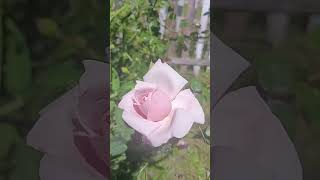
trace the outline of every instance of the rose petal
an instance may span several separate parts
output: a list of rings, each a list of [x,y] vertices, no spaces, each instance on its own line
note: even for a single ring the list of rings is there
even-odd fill
[[[84,60],[83,63],[85,67],[85,72],[81,77],[79,81],[79,85],[81,92],[80,91],[81,94],[85,92],[89,89],[93,89],[93,88],[100,91],[107,91],[108,87],[109,73],[109,64],[97,61],[91,60]]]
[[[141,81],[137,81],[137,83],[134,89],[130,91],[125,95],[122,98],[119,104],[118,103],[118,107],[122,109],[127,111],[132,110],[133,106],[133,102],[132,100],[134,96],[136,90],[138,90],[148,88],[154,89],[157,87],[154,84]],[[133,110],[132,112],[134,112]]]
[[[121,101],[119,102],[118,107],[124,110],[125,110],[129,111],[128,110],[133,108],[133,102],[132,100],[134,96],[135,92],[135,90],[132,90],[130,91],[122,97]]]
[[[109,73],[108,72],[108,64],[102,62],[91,60],[87,60],[83,62],[85,69],[85,73],[81,77],[79,81],[79,87],[77,93],[77,107],[76,111],[78,116],[78,118],[82,125],[89,131],[93,132],[97,134],[101,134],[106,131],[107,125],[106,121],[106,117],[103,117],[109,109],[108,107],[109,95],[108,91],[109,91],[108,77]]]
[[[212,147],[212,155],[213,153],[212,159],[214,159],[212,169],[212,178],[220,180],[269,180],[274,179],[273,174],[268,171],[264,165],[265,164],[251,163],[256,161],[255,159],[251,158],[250,154],[245,154],[235,150],[231,148],[221,147]],[[247,162],[250,158],[250,163]]]
[[[277,117],[273,115],[269,108],[260,96],[254,87],[247,87],[236,91],[225,96],[217,105],[213,111],[212,116],[214,120],[213,124],[214,140],[214,146],[221,146],[230,147],[236,150],[249,155],[245,161],[246,163],[259,166],[264,165],[269,174],[274,174],[274,179],[279,179],[302,180],[302,171],[298,156],[293,145]]]
[[[186,80],[181,76],[172,68],[167,64],[166,63],[162,63],[160,59],[159,59],[149,71],[147,72],[143,78],[145,82],[150,82],[148,83],[156,84],[158,88],[165,92],[169,95],[170,99],[173,100],[178,93],[185,85],[188,81]]]
[[[81,121],[81,123],[89,132],[92,131],[96,134],[103,135],[107,130],[107,111],[109,111],[109,102],[107,96],[107,92],[98,92],[90,90],[83,94],[78,98],[77,112],[79,121]]]
[[[191,116],[193,121],[198,123],[203,124],[205,120],[205,116],[202,108],[199,102],[189,88],[185,90],[181,91],[172,102],[173,106],[173,108],[180,108],[185,110]]]
[[[180,138],[184,137],[190,130],[192,126],[194,121],[191,113],[188,112],[182,109],[177,109],[174,115],[171,126],[172,135],[175,137]]]
[[[159,122],[155,122],[144,119],[136,113],[127,111],[124,111],[122,115],[123,120],[131,127],[140,133],[146,136],[150,134],[151,132],[160,127],[161,123]]]
[[[160,121],[164,119],[164,118],[168,116],[172,109],[172,103],[171,103],[169,98],[166,93],[165,93],[160,90],[156,90],[152,95],[151,100],[146,103],[145,103],[148,109],[148,115],[147,113],[148,120],[155,121]]]
[[[157,85],[156,87],[156,84],[146,82],[140,81],[136,81],[136,84],[134,89],[136,90],[148,88],[152,89],[156,89]]]
[[[69,159],[69,160],[53,157],[55,156],[45,155],[40,162],[40,167],[39,171],[40,177],[41,180],[74,180],[72,179],[81,180],[105,180],[105,177],[99,175],[94,173],[89,170],[90,167],[87,166],[81,163],[75,159],[78,157],[74,157],[74,159]]]
[[[102,137],[91,137],[79,135],[75,135],[74,138],[74,142],[79,151],[82,156],[86,161],[89,164],[98,172],[105,177],[108,177],[108,169],[107,171],[108,165],[108,154],[109,154],[107,150],[107,139]]]
[[[27,144],[28,144],[41,151],[56,155],[64,154],[66,145],[72,143],[72,132],[73,128],[72,119],[73,113],[72,115],[75,100],[73,95],[76,88],[74,88],[61,97],[41,111],[39,120],[37,122],[30,131],[27,136]]]
[[[77,89],[77,86],[71,90],[41,111],[39,120],[37,122],[28,134],[27,137],[27,144],[28,144],[41,151],[46,153],[48,156],[63,159],[62,164],[58,165],[63,167],[65,165],[69,167],[70,164],[65,162],[73,162],[82,166],[86,166],[87,171],[90,170],[94,175],[94,173],[98,174],[84,159],[79,153],[77,149],[74,144],[73,138],[73,134],[74,126],[72,120],[74,116],[73,112],[75,105],[76,100],[74,95]],[[45,180],[49,178],[45,173],[43,175]],[[63,171],[60,177],[64,177],[64,173],[68,173]],[[76,168],[78,165],[75,167],[70,167],[71,169],[71,173],[73,173],[72,168]],[[49,176],[55,177],[51,173]],[[70,169],[66,168],[65,167],[66,171],[70,170]],[[47,166],[51,166],[49,163]],[[53,163],[52,166],[56,166]]]
[[[242,57],[237,53],[230,48],[228,47],[215,36],[212,36],[211,41],[212,43],[211,50],[214,54],[213,59],[213,64],[212,68],[213,76],[212,83],[213,81],[212,88],[212,97],[211,104],[215,105],[223,94],[224,94],[227,89],[232,83],[240,74],[243,71],[249,66],[249,63]]]
[[[150,142],[152,146],[156,147],[160,146],[165,143],[168,142],[169,139],[172,138],[172,128],[171,130],[172,116],[174,115],[169,115],[167,118],[162,121],[156,122],[159,123],[159,127],[157,128],[145,137],[150,141]],[[173,114],[172,112],[171,114]]]

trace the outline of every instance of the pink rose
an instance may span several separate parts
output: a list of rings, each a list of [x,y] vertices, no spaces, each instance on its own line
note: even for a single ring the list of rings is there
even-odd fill
[[[204,123],[205,119],[203,110],[200,104],[193,94],[190,89],[181,90],[188,82],[173,69],[169,65],[158,60],[143,78],[145,81],[138,81],[134,89],[124,95],[118,106],[124,110],[122,116],[125,122],[134,129],[143,135],[150,142],[152,146],[157,147],[165,143],[172,137],[181,138],[187,134],[191,128],[194,122],[202,124]]]
[[[44,156],[41,161],[39,173],[41,180],[70,180],[74,179],[79,180],[103,180],[109,177],[109,152],[108,113],[109,96],[108,89],[108,64],[101,62],[88,60],[84,62],[85,72],[76,86],[41,111],[39,119],[29,133],[27,137],[27,143],[40,151],[44,152]]]

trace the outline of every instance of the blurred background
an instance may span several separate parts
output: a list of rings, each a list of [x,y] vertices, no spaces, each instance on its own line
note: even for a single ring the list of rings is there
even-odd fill
[[[77,82],[84,70],[82,61],[86,59],[92,59],[101,61],[105,59],[106,35],[106,26],[105,22],[106,14],[104,1],[90,0],[80,0],[52,1],[44,0],[40,1],[30,0],[0,0],[0,180],[38,180],[39,176],[38,172],[40,159],[42,155],[25,144],[25,138],[27,133],[38,119],[38,112],[48,104],[74,86]]]
[[[294,144],[298,152],[303,168],[304,180],[310,180],[320,179],[320,144],[318,139],[320,138],[320,27],[320,1],[312,0],[279,0],[275,1],[271,0],[215,0],[212,5],[214,9],[213,12],[213,21],[211,30],[229,46],[235,50],[249,61],[253,65],[249,69],[240,76],[230,89],[230,91],[249,85],[253,85],[257,86],[260,93],[276,116],[280,119],[282,123]]]
[[[210,21],[209,14],[210,0],[119,0],[110,0],[110,34],[111,78],[112,82],[111,86],[110,105],[111,122],[110,127],[111,133],[110,141],[111,169],[112,179],[135,179],[139,180],[150,179],[178,180],[210,179],[210,87],[209,25]],[[122,96],[134,87],[136,80],[141,80],[144,74],[148,71],[150,64],[160,58],[163,59],[189,82],[186,88],[191,88],[196,95],[205,112],[206,123],[202,125],[194,124],[189,134],[180,141],[175,140],[158,148],[151,148],[141,142],[141,137],[125,124],[122,118],[122,111],[117,106]]]

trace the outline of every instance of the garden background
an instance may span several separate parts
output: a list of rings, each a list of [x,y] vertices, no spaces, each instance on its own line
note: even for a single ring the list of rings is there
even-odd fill
[[[110,151],[112,167],[111,171],[112,179],[210,179],[210,147],[209,143],[210,133],[210,84],[209,51],[209,33],[206,29],[209,25],[209,6],[202,5],[211,1],[182,1],[146,0],[127,0],[117,1],[110,1],[110,30],[111,80],[111,100],[110,105],[111,125]],[[137,79],[141,79],[148,70],[150,65],[160,58],[170,64],[180,74],[189,81],[188,86],[196,95],[205,112],[206,122],[203,126],[195,124],[189,134],[181,141],[168,143],[158,148],[152,148],[144,145],[138,135],[123,122],[122,111],[117,106],[122,96],[133,88]],[[201,52],[195,51],[200,46]],[[200,66],[194,67],[193,63]],[[201,29],[201,23],[204,24]]]

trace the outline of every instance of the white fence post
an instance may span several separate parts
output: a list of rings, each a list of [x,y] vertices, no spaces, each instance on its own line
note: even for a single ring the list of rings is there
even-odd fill
[[[165,27],[165,21],[167,17],[167,7],[164,7],[159,10],[159,15],[160,29],[159,31],[161,35],[161,39],[163,39],[164,38],[165,30],[166,25]]]
[[[196,60],[201,60],[202,55],[204,46],[205,40],[203,37],[202,33],[207,30],[208,20],[209,20],[209,16],[208,14],[204,15],[209,11],[210,5],[210,0],[202,0],[202,9],[200,22],[200,26],[198,34],[199,34],[199,38],[196,45]],[[194,74],[197,75],[199,74],[200,70],[200,66],[194,66],[193,69]]]
[[[178,32],[180,32],[180,27],[181,21],[183,17],[182,16],[184,4],[184,0],[179,0],[177,1],[176,12],[176,30],[175,28],[176,32],[180,33]]]
[[[267,26],[268,24],[267,34],[269,42],[271,42],[273,46],[277,47],[282,42],[285,40],[288,29],[289,21],[289,15],[285,13],[271,13],[267,15]]]

